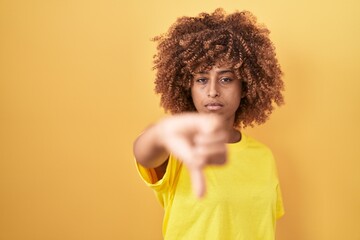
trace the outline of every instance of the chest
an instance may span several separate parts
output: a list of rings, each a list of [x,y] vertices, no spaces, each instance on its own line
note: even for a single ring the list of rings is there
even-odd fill
[[[277,180],[270,164],[263,160],[245,159],[240,160],[236,159],[229,159],[229,162],[224,166],[215,166],[207,167],[204,172],[206,183],[206,196],[200,201],[195,197],[192,191],[190,175],[187,169],[183,166],[179,174],[179,178],[176,187],[174,198],[174,204],[179,204],[185,207],[193,208],[203,204],[208,208],[211,206],[218,208],[222,206],[226,208],[237,208],[240,206],[244,208],[262,208],[273,204],[276,198],[276,190]]]

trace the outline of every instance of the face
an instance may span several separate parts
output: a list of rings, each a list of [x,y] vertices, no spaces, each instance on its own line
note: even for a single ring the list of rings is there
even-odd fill
[[[235,119],[235,114],[240,104],[242,91],[241,86],[241,80],[237,78],[231,65],[225,65],[221,66],[213,66],[210,70],[206,70],[196,73],[193,79],[193,83],[191,88],[191,92],[194,105],[199,113],[210,113],[217,114],[222,117],[230,124],[233,124]]]

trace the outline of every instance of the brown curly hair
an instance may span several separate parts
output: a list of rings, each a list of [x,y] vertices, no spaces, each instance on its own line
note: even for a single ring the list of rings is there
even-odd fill
[[[284,103],[282,93],[284,86],[282,79],[282,72],[277,60],[274,47],[269,38],[270,31],[264,26],[258,24],[255,16],[247,11],[238,12],[228,15],[219,7],[212,14],[201,13],[196,17],[181,17],[171,26],[167,33],[156,37],[152,40],[158,43],[157,48],[158,52],[154,57],[154,70],[157,70],[155,81],[155,92],[161,95],[160,103],[163,108],[173,114],[192,111],[196,111],[192,99],[190,90],[194,73],[210,67],[220,62],[232,62],[236,76],[242,79],[243,97],[235,116],[234,127],[240,127],[253,126],[254,123],[261,124],[267,120],[273,109],[273,102],[279,106]]]

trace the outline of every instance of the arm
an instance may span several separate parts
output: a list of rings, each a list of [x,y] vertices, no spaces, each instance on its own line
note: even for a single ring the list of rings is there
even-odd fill
[[[145,130],[142,135],[139,136],[134,143],[134,154],[139,164],[147,168],[155,168],[164,174],[168,157],[170,152],[182,161],[189,170],[191,176],[192,184],[194,190],[198,196],[202,196],[205,192],[204,178],[201,170],[207,165],[212,164],[224,164],[226,160],[226,148],[225,144],[227,140],[227,133],[220,118],[209,114],[204,115],[195,113],[190,114],[185,114],[177,115],[163,119],[161,121]]]
[[[169,153],[165,147],[162,139],[161,128],[161,123],[150,126],[135,140],[133,147],[134,154],[136,159],[138,163],[147,168],[155,168],[162,165],[169,157]]]

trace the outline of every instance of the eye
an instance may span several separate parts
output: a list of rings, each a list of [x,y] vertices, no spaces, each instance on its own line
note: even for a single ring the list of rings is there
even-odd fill
[[[207,79],[205,78],[198,78],[194,81],[197,83],[202,84],[206,84],[207,83]]]
[[[220,82],[224,84],[229,83],[233,80],[232,78],[228,77],[222,77],[220,80]]]

